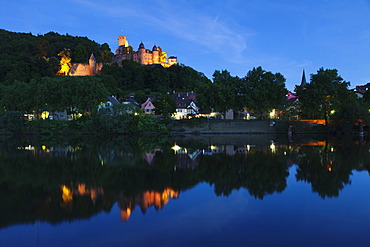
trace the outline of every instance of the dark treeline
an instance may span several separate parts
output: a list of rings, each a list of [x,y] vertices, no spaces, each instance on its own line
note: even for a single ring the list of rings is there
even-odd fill
[[[149,97],[158,96],[164,94],[172,94],[173,91],[182,92],[198,91],[200,85],[207,84],[211,82],[204,74],[184,65],[174,65],[168,68],[165,68],[160,65],[153,65],[143,66],[138,63],[128,60],[124,60],[120,67],[117,63],[110,65],[105,65],[102,70],[100,76],[98,76],[112,95],[115,95],[119,98],[123,99],[133,93],[137,102],[144,102],[148,96]]]
[[[8,85],[17,80],[25,82],[45,76],[53,76],[59,69],[59,59],[58,54],[65,49],[70,49],[71,53],[72,62],[87,62],[90,55],[94,54],[98,62],[103,61],[102,54],[111,51],[107,43],[101,45],[85,37],[75,37],[67,34],[63,35],[54,32],[50,32],[43,35],[33,35],[30,33],[15,33],[0,29],[0,83]]]
[[[108,63],[103,68],[101,77],[104,84],[112,95],[119,95],[123,97],[127,94],[137,91],[141,91],[148,94],[151,92],[161,92],[165,93],[175,91],[195,91],[196,87],[208,80],[203,74],[185,65],[180,65],[167,68],[160,66],[142,66],[135,62],[129,61],[125,61],[119,66],[116,64],[109,65],[112,53],[110,48],[107,43],[99,44],[85,37],[72,36],[67,34],[63,35],[53,32],[42,35],[33,35],[30,33],[15,33],[0,29],[0,84],[5,85],[11,85],[15,81],[19,81],[27,83],[34,79],[38,80],[42,77],[52,77],[59,71],[60,53],[65,49],[70,49],[71,63],[87,62],[91,54],[94,54],[98,62],[103,62]],[[146,99],[139,98],[139,102]]]
[[[197,105],[203,113],[213,111],[225,115],[228,110],[233,109],[236,118],[241,118],[248,112],[263,118],[268,117],[270,112],[275,109],[280,110],[279,119],[291,121],[303,118],[318,118],[325,119],[327,124],[331,124],[336,132],[352,132],[359,119],[369,122],[370,118],[370,90],[366,91],[363,98],[357,98],[353,91],[348,90],[349,83],[341,77],[336,69],[327,69],[321,68],[315,73],[310,75],[310,80],[304,85],[296,86],[295,91],[298,100],[286,100],[287,91],[283,74],[267,71],[260,67],[256,67],[246,72],[244,77],[232,76],[227,70],[215,71],[210,80],[204,74],[182,64],[165,68],[159,65],[143,66],[135,62],[125,60],[120,64],[110,64],[112,54],[109,46],[105,43],[101,45],[85,37],[75,37],[67,34],[63,35],[53,32],[42,35],[33,35],[29,33],[15,33],[0,29],[0,102],[2,111],[17,111],[23,113],[60,110],[65,110],[69,113],[93,113],[99,104],[105,101],[108,95],[114,95],[121,101],[133,95],[138,102],[142,103],[149,97],[155,98],[156,114],[168,117],[175,111],[174,101],[170,95],[175,91],[192,91],[196,92]],[[55,76],[56,72],[60,70],[60,53],[69,48],[72,63],[87,61],[92,52],[99,62],[105,63],[100,74],[94,77],[88,76],[78,78]]]

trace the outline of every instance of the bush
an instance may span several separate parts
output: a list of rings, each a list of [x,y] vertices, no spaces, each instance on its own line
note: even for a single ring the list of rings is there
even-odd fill
[[[0,130],[2,133],[11,134],[21,134],[24,132],[25,124],[26,121],[23,114],[21,112],[13,111],[6,111],[0,118]]]
[[[39,120],[35,120],[27,122],[27,130],[29,133],[46,134],[62,134],[69,130],[69,128],[68,124],[66,120],[53,120],[45,119],[47,120],[40,119]]]

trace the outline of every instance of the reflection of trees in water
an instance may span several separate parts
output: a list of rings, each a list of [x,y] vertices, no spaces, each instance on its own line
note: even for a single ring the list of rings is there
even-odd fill
[[[370,156],[365,148],[352,141],[345,140],[339,143],[331,144],[327,143],[323,146],[302,146],[297,149],[298,156],[299,158],[295,161],[298,165],[296,177],[297,181],[304,181],[310,183],[313,191],[318,193],[322,198],[329,197],[337,197],[344,186],[351,183],[350,178],[353,169],[362,169],[364,163],[368,163],[366,160],[370,161]]]
[[[287,186],[288,168],[287,159],[298,165],[296,179],[310,183],[314,191],[324,198],[338,195],[341,189],[350,182],[350,176],[353,169],[369,169],[370,154],[366,143],[359,145],[351,141],[325,146],[276,146],[274,154],[269,146],[255,146],[250,149],[246,148],[239,152],[234,146],[229,153],[227,147],[221,152],[198,156],[192,169],[173,169],[179,163],[177,154],[170,148],[174,143],[162,137],[150,138],[139,138],[131,136],[120,136],[112,138],[92,138],[87,141],[75,139],[72,146],[55,144],[54,148],[45,140],[31,144],[35,149],[29,150],[20,147],[28,147],[29,143],[25,141],[2,142],[0,148],[0,211],[1,227],[12,224],[45,220],[52,223],[82,218],[88,218],[102,211],[109,211],[119,198],[121,202],[128,202],[132,204],[138,200],[131,199],[148,192],[161,193],[169,188],[177,192],[185,191],[204,181],[214,186],[216,195],[228,196],[234,191],[245,187],[252,196],[261,199],[268,195],[284,191]],[[83,184],[88,188],[98,188],[104,191],[92,199],[92,195],[74,194],[72,200],[63,201],[61,185],[68,187],[73,193],[79,184]],[[186,147],[189,154],[207,145],[193,145],[189,149],[186,143],[182,143],[181,147]],[[150,163],[145,160],[144,156],[148,151],[154,155]],[[102,157],[109,158],[113,163],[102,163]],[[134,210],[135,206],[129,207],[122,208]],[[45,150],[41,144],[46,145]],[[64,146],[68,148],[55,148]]]
[[[209,156],[205,156],[200,163],[199,170],[202,180],[215,185],[215,194],[228,196],[233,190],[237,190],[241,188],[246,188],[252,196],[262,199],[267,195],[277,192],[281,192],[287,187],[286,179],[289,174],[286,159],[282,156],[260,151],[256,151],[246,154],[237,154],[233,156],[226,155],[225,153]]]

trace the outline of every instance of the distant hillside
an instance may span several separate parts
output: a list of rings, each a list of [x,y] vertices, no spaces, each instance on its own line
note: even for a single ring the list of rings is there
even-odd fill
[[[85,37],[76,37],[68,35],[62,35],[52,32],[42,35],[35,36],[30,33],[16,33],[0,29],[0,84],[9,84],[16,80],[28,82],[31,79],[36,79],[41,77],[54,75],[59,69],[59,59],[58,54],[65,48],[70,49],[71,53],[72,62],[86,62],[92,52],[94,54],[98,62],[101,60],[101,53],[105,50],[111,51],[107,43],[101,45]]]

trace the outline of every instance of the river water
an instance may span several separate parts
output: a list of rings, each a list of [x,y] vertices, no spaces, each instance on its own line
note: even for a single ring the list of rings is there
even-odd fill
[[[0,246],[256,246],[370,246],[368,232],[370,228],[370,144],[367,137],[347,136],[338,138],[314,136],[295,137],[258,135],[217,136],[151,136],[85,137],[55,138],[45,137],[41,139],[17,138],[2,140],[0,146]]]

